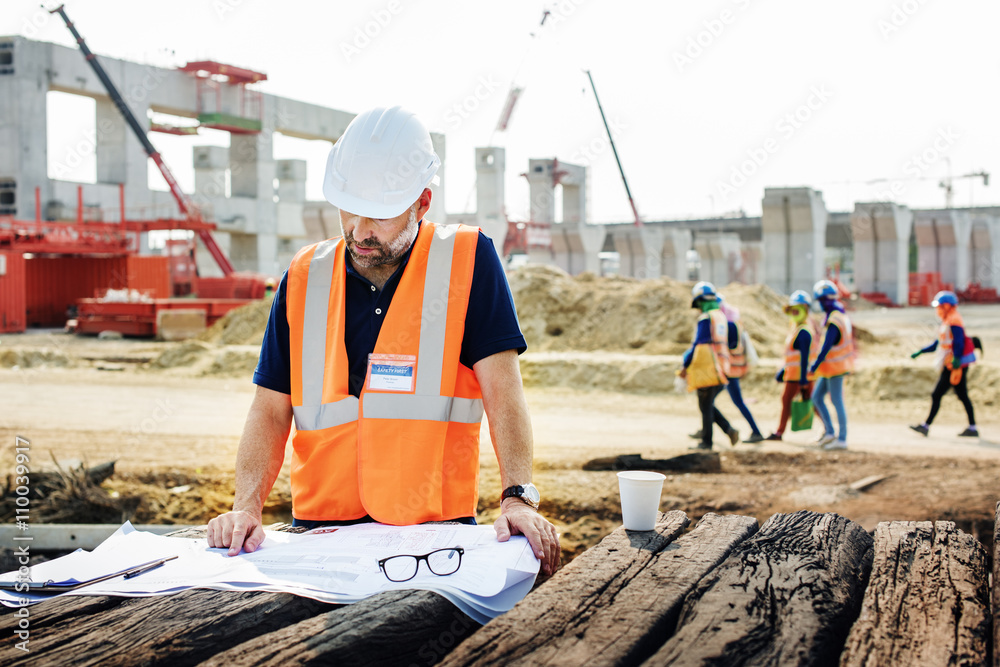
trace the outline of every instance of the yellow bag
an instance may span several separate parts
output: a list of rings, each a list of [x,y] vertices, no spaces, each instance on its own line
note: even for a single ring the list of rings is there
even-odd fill
[[[688,367],[686,375],[688,390],[692,391],[701,388],[727,384],[727,380],[719,365],[718,359],[709,345],[701,344],[695,347],[691,362]]]

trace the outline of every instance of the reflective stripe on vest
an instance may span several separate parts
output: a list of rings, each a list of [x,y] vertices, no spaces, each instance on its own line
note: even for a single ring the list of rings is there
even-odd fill
[[[745,347],[743,339],[745,332],[744,328],[740,322],[733,322],[736,328],[737,338],[737,343],[735,348],[728,348],[730,370],[729,377],[736,378],[741,378],[745,376],[749,369],[747,363]],[[728,322],[727,324],[727,346],[728,344]]]

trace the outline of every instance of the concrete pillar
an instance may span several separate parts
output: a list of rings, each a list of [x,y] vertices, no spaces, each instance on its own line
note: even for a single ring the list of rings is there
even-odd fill
[[[245,230],[257,236],[242,240],[235,234],[233,240],[233,263],[236,270],[256,271],[275,276],[280,270],[277,258],[277,208],[274,199],[276,192],[275,188],[276,166],[273,157],[273,133],[275,120],[270,99],[265,97],[262,102],[265,106],[261,132],[253,134],[232,134],[229,153],[231,193],[232,198],[244,197],[254,199],[254,222]]]
[[[306,231],[304,224],[304,213],[306,170],[307,164],[305,160],[288,159],[276,161],[276,174],[278,182],[277,197],[278,195],[276,232],[277,238],[277,262],[280,270],[284,270],[290,263],[298,249],[305,244]]]
[[[229,148],[217,146],[196,146],[193,150],[193,163],[195,174],[195,189],[191,199],[206,219],[216,220],[215,205],[219,200],[226,198],[227,194],[226,182],[229,165]]]
[[[646,226],[640,227],[629,225],[617,225],[608,229],[612,236],[615,250],[619,253],[620,259],[619,275],[643,279],[660,277],[662,272],[662,265],[664,238],[664,229]]]
[[[977,282],[983,287],[1000,287],[998,266],[1000,246],[1000,219],[993,215],[970,213],[971,217],[970,270],[970,282]]]
[[[908,304],[909,284],[909,241],[914,219],[913,214],[907,207],[885,202],[856,203],[851,219],[854,244],[854,283],[859,292],[882,292],[896,304],[903,305]]]
[[[551,229],[552,248],[556,265],[571,275],[576,275],[588,271],[600,276],[601,267],[599,254],[603,248],[607,232],[605,227],[601,225],[589,225],[581,223],[567,223],[553,225]]]
[[[530,159],[528,172],[524,175],[528,181],[529,189],[530,221],[534,222],[551,223],[555,222],[555,203],[552,159]]]
[[[475,149],[475,165],[477,177],[476,186],[477,207],[476,212],[476,223],[493,242],[499,256],[503,256],[504,243],[508,232],[505,210],[505,149],[501,147],[481,147]]]
[[[965,289],[969,282],[973,271],[970,253],[970,246],[972,231],[972,218],[967,212],[952,210],[933,210],[914,213],[914,234],[917,245],[917,273],[936,272],[941,274],[941,281],[952,285],[959,289]]]
[[[792,188],[766,188],[762,206],[762,232],[764,272],[763,277],[765,283],[779,292],[788,294],[797,289],[810,289],[814,283],[825,275],[824,259],[827,212],[821,193],[807,187]]]
[[[35,215],[35,187],[41,187],[43,214],[45,207],[52,198],[52,191],[47,172],[47,103],[48,79],[45,72],[50,68],[49,45],[39,42],[32,42],[20,37],[4,37],[0,39],[5,56],[4,72],[0,77],[0,214],[25,219],[33,219]]]
[[[711,282],[719,289],[733,281],[742,260],[740,256],[741,246],[741,241],[738,234],[732,233],[704,233],[695,236],[694,245],[700,256],[701,264],[699,279]]]
[[[687,253],[692,247],[692,235],[691,230],[671,228],[663,230],[664,235],[663,250],[661,264],[661,275],[680,281],[688,281]]]
[[[752,285],[760,282],[762,270],[763,246],[763,242],[749,242],[743,241],[741,252],[742,265],[739,269],[736,278],[740,283]]]

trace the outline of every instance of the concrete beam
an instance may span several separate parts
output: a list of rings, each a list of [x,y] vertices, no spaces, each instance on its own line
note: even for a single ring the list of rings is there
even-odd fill
[[[615,251],[619,253],[620,261],[620,275],[643,279],[660,277],[662,273],[664,230],[660,228],[615,225],[607,228],[612,238]]]
[[[700,256],[701,266],[698,279],[711,282],[720,289],[734,280],[736,275],[736,270],[740,262],[741,241],[738,234],[728,233],[705,233],[696,235],[694,239],[694,246]]]
[[[825,274],[824,260],[826,233],[827,211],[820,192],[807,187],[789,188],[766,188],[762,206],[762,237],[765,268],[763,278],[766,284],[779,292],[787,294],[796,289],[808,289]]]
[[[606,227],[599,225],[588,225],[580,223],[562,223],[553,225],[551,229],[552,247],[556,265],[571,275],[576,275],[588,271],[600,276],[601,269],[599,253],[603,247],[607,233]]]
[[[687,252],[693,248],[692,233],[689,229],[668,228],[663,230],[664,234],[663,248],[661,264],[661,275],[680,281],[689,281],[689,275],[687,263]]]

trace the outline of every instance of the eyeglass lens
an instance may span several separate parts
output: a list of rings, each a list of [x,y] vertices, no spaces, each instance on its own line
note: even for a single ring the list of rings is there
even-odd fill
[[[461,562],[461,552],[456,549],[441,549],[422,556],[402,555],[388,558],[383,561],[382,566],[386,575],[390,580],[398,582],[407,580],[416,576],[420,560],[425,560],[432,573],[441,576],[451,575],[458,570]]]

